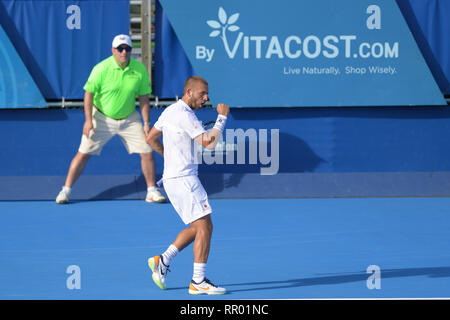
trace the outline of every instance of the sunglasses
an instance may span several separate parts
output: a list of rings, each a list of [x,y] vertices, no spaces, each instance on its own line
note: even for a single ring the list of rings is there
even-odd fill
[[[126,52],[131,52],[132,48],[127,46],[128,47],[119,47],[115,49],[117,50],[121,53],[124,49]]]

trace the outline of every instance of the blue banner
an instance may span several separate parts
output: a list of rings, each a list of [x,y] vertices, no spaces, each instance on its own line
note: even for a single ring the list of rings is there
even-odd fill
[[[4,29],[42,93],[47,100],[56,99],[82,99],[84,95],[83,86],[87,79],[93,66],[111,54],[112,41],[115,35],[123,33],[129,33],[129,0],[79,0],[75,1],[59,0],[0,0],[0,23]]]
[[[182,96],[183,92],[184,81],[194,73],[193,69],[168,19],[163,10],[159,1],[156,1],[155,24],[155,51],[154,84],[154,94],[160,98],[166,98],[170,99]]]
[[[225,102],[235,107],[323,106],[377,106],[446,105],[445,100],[416,43],[395,1],[391,0],[340,0],[297,1],[281,0],[276,5],[271,1],[240,1],[236,0],[184,1],[159,0],[196,74],[205,77],[210,85],[210,97],[213,103]]]
[[[450,95],[450,20],[448,16],[450,12],[450,1],[446,0],[396,0],[428,64],[442,92]]]
[[[21,108],[40,108],[47,107],[46,102],[17,53],[9,40],[2,27],[0,25],[0,61],[2,61],[2,66],[0,69],[0,108],[6,108],[10,109]]]

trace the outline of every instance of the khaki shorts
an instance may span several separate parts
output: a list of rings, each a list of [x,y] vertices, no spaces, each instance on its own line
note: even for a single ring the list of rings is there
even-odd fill
[[[140,115],[136,110],[126,118],[121,120],[115,120],[104,115],[95,108],[93,108],[93,113],[92,120],[95,133],[91,133],[89,138],[84,135],[82,137],[81,143],[78,151],[82,153],[99,156],[105,144],[116,135],[118,135],[126,148],[129,154],[134,153],[148,153],[152,151],[149,145],[145,141],[145,135],[141,121]]]
[[[164,189],[172,205],[184,223],[188,224],[202,217],[212,213],[212,209],[208,201],[208,197],[206,192],[197,176],[192,175],[188,176],[165,179],[163,181],[164,185]]]

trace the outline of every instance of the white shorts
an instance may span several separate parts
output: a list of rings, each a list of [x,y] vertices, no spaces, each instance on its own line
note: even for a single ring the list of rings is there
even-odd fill
[[[134,153],[148,153],[152,151],[149,145],[145,141],[145,135],[141,121],[140,115],[136,110],[126,118],[121,120],[116,120],[108,117],[101,113],[94,106],[92,120],[95,133],[88,138],[83,134],[79,150],[80,152],[92,155],[100,155],[101,152],[105,144],[116,135],[118,135],[125,146],[129,154]]]
[[[164,189],[172,205],[184,223],[188,224],[202,217],[212,213],[212,209],[209,203],[207,194],[198,177],[194,175],[174,178],[164,179],[163,183],[164,185]]]

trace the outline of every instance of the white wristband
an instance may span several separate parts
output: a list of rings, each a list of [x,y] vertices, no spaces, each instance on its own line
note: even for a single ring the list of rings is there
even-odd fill
[[[215,123],[214,128],[218,129],[221,133],[224,130],[227,119],[227,117],[223,115],[219,114]]]

